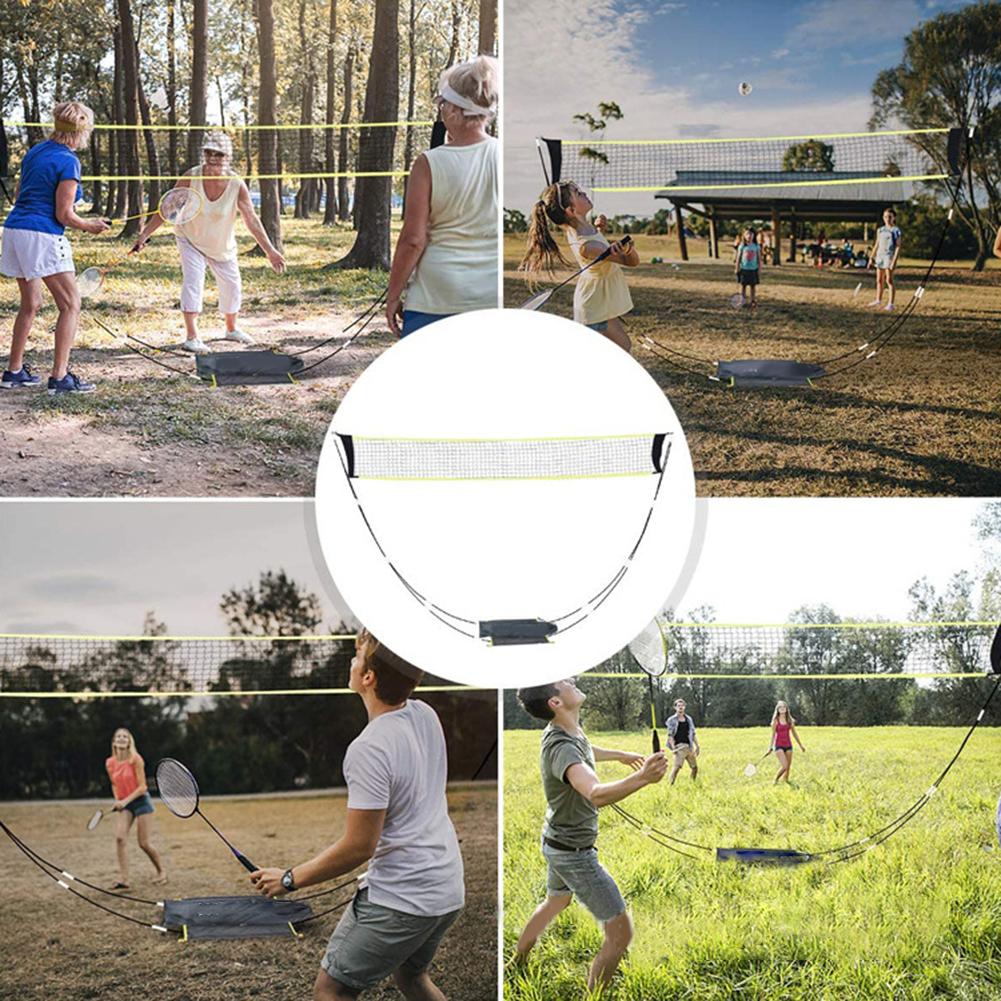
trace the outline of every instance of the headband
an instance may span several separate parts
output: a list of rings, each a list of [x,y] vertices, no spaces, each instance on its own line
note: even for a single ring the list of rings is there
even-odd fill
[[[484,107],[479,105],[457,93],[448,83],[443,83],[439,90],[438,96],[463,110],[463,114],[468,117],[493,115],[496,110],[494,106]]]

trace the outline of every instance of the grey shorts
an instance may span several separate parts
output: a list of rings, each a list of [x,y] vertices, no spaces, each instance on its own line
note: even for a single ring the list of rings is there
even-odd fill
[[[615,881],[599,861],[596,849],[574,852],[559,850],[543,843],[542,851],[548,865],[547,882],[547,892],[550,896],[575,895],[599,922],[606,922],[625,912],[626,908],[625,901]]]
[[[459,915],[458,909],[443,916],[413,915],[370,902],[366,888],[359,891],[344,913],[329,941],[321,966],[330,977],[349,988],[360,992],[375,985],[400,968],[417,975],[428,968],[444,935]]]

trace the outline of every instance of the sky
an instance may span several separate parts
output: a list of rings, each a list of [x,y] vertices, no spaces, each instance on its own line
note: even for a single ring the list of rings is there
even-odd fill
[[[317,553],[311,501],[108,501],[0,502],[0,632],[124,635],[140,633],[145,613],[152,609],[173,635],[226,635],[218,600],[227,589],[255,584],[263,570],[282,570],[321,598],[325,628],[337,628],[344,607]],[[802,604],[828,603],[842,616],[908,617],[907,588],[923,575],[941,590],[955,571],[981,569],[981,551],[970,525],[983,502],[959,499],[810,499],[741,499],[702,501],[709,511],[700,560],[678,608],[683,613],[705,604],[715,607],[717,621],[779,623]]]
[[[152,610],[173,635],[227,635],[226,625],[218,604],[226,590],[255,584],[263,571],[284,569],[289,576],[320,597],[326,628],[337,628],[344,607],[321,561],[314,561],[311,540],[312,503],[304,501],[75,501],[0,502],[0,632],[129,635],[141,633],[145,613]]]
[[[526,211],[544,184],[533,137],[586,138],[571,115],[597,109],[598,101],[616,101],[626,116],[605,132],[608,139],[739,137],[866,130],[871,111],[870,88],[877,74],[901,61],[905,36],[925,19],[969,5],[961,0],[809,0],[595,0],[586,4],[564,0],[506,0],[504,18],[504,107],[505,207]],[[659,206],[650,195],[602,196],[602,209],[650,214]],[[753,86],[749,96],[739,96],[737,87],[744,80]]]

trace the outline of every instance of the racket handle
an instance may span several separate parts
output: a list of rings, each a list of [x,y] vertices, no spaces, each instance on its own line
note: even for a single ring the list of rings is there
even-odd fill
[[[661,751],[661,747],[659,735],[658,731],[654,728],[652,735],[652,742],[653,752],[657,753]]]
[[[233,850],[234,854],[242,866],[249,872],[257,871],[257,867],[245,856],[234,848]]]

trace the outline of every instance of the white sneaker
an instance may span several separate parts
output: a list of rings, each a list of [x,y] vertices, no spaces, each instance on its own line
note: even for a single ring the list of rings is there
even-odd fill
[[[885,307],[885,311],[889,312],[895,310],[895,304],[891,302],[892,303],[888,303]]]
[[[210,350],[201,339],[197,338],[185,340],[182,345],[182,349],[197,355],[211,354]]]
[[[876,299],[868,304],[868,308],[874,307],[878,307],[882,306],[882,302],[880,299]]]
[[[225,332],[223,339],[237,342],[243,344],[254,344],[252,337],[238,328],[235,328],[231,331]]]

